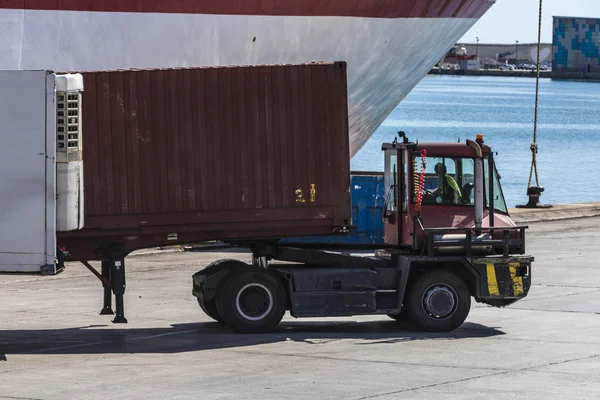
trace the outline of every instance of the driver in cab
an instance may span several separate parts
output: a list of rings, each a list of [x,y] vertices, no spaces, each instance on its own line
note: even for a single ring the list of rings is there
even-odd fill
[[[437,163],[435,166],[435,172],[439,179],[439,187],[432,192],[436,198],[438,203],[447,203],[456,204],[460,202],[461,198],[461,192],[459,187],[454,178],[447,174],[446,166],[442,163]]]

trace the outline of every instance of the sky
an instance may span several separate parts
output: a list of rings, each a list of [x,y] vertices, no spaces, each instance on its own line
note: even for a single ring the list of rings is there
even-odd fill
[[[513,43],[517,40],[521,43],[537,43],[537,33],[539,10],[539,0],[496,0],[496,2],[486,13],[458,42],[465,43],[476,43],[476,37],[479,37],[479,43]],[[552,43],[552,16],[568,16],[600,18],[600,0],[543,0],[542,31],[542,43]]]

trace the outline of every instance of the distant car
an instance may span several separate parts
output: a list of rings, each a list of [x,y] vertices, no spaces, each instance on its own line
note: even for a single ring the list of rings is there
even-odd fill
[[[526,65],[522,68],[525,69],[527,69],[532,71],[536,71],[537,69],[537,65],[535,64],[524,64]],[[545,71],[549,69],[546,65],[540,65],[540,70]]]
[[[509,70],[511,71],[515,69],[516,68],[512,65],[500,65],[499,68],[501,70]]]

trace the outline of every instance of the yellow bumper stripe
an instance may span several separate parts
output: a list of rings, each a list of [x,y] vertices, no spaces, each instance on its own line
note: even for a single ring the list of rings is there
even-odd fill
[[[516,267],[520,265],[517,263],[510,263],[509,266],[510,273],[511,279],[513,283],[513,292],[514,296],[522,296],[524,293],[522,277],[520,276],[516,276]]]
[[[494,264],[486,264],[487,270],[488,291],[491,297],[492,296],[500,296],[499,290],[497,282],[495,268]]]

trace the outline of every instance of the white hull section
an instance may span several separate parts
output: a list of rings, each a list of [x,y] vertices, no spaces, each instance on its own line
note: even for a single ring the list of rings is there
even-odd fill
[[[117,13],[56,11],[0,10],[0,69],[49,69],[57,71],[100,70],[132,68],[181,67],[217,65],[300,63],[315,61],[348,61],[348,71],[351,155],[355,154],[387,116],[445,53],[478,20],[462,18],[403,18],[396,19],[333,17],[230,16],[216,15]]]

